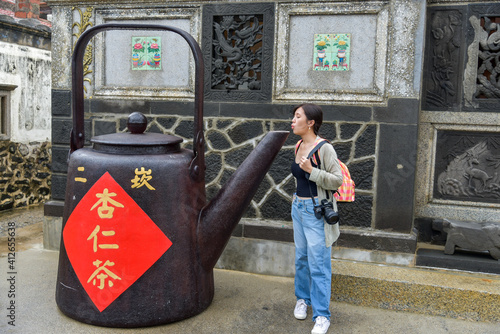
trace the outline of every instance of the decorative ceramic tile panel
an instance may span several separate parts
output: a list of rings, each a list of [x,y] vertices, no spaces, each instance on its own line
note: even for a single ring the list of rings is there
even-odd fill
[[[132,48],[131,52],[132,66],[132,70],[161,70],[161,37],[132,37]]]
[[[350,67],[350,52],[351,36],[348,34],[314,34],[314,41],[313,64],[313,70],[318,71],[348,71]]]

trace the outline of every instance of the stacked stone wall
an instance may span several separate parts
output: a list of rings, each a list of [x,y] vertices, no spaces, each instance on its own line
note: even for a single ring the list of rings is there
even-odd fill
[[[26,144],[7,141],[0,141],[0,211],[13,208],[24,207],[29,205],[42,203],[50,198],[51,174],[51,146],[50,142],[45,142],[39,143],[35,142]]]
[[[343,203],[339,205],[343,225],[371,228],[374,185],[373,178],[376,161],[376,142],[378,126],[369,122],[333,122],[327,121],[321,127],[320,134],[332,142],[340,159],[348,165],[352,177],[356,183],[357,197],[355,203]],[[279,130],[290,130],[291,120],[279,120],[205,117],[206,161],[206,187],[208,199],[212,198],[255,147],[268,131]],[[291,133],[260,186],[244,216],[248,218],[257,218],[277,220],[290,220],[290,204],[295,188],[295,181],[290,170],[290,165],[294,155],[294,147],[299,137]],[[178,136],[184,139],[182,146],[189,149],[192,147],[193,128],[193,117],[149,115],[147,132],[161,133]],[[126,116],[108,115],[95,115],[90,119],[88,128],[94,136],[126,131]],[[66,173],[67,149],[56,146],[54,150],[54,167],[56,173]],[[64,200],[65,178],[61,174],[63,183],[59,186],[54,194]],[[67,141],[66,133],[54,132],[54,141]]]

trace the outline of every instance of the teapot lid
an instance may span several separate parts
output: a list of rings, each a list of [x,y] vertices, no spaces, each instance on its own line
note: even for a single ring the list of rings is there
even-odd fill
[[[91,139],[94,149],[99,152],[115,154],[136,155],[161,154],[172,153],[180,151],[180,144],[184,140],[177,136],[154,133],[144,133],[147,126],[147,119],[142,113],[134,112],[128,116],[127,126],[130,133],[118,133],[96,136]]]

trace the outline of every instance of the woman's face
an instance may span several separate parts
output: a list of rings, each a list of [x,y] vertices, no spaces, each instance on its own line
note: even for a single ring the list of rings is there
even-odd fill
[[[295,112],[294,119],[293,117],[291,128],[292,126],[293,133],[300,136],[308,132],[309,131],[309,127],[312,126],[313,121],[308,121],[306,116],[302,107],[299,107]]]

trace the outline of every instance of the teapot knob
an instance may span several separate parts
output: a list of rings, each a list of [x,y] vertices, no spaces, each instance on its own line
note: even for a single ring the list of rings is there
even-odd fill
[[[146,130],[147,124],[147,118],[142,113],[138,112],[134,112],[129,115],[127,123],[127,126],[130,132],[134,134],[141,134]]]

